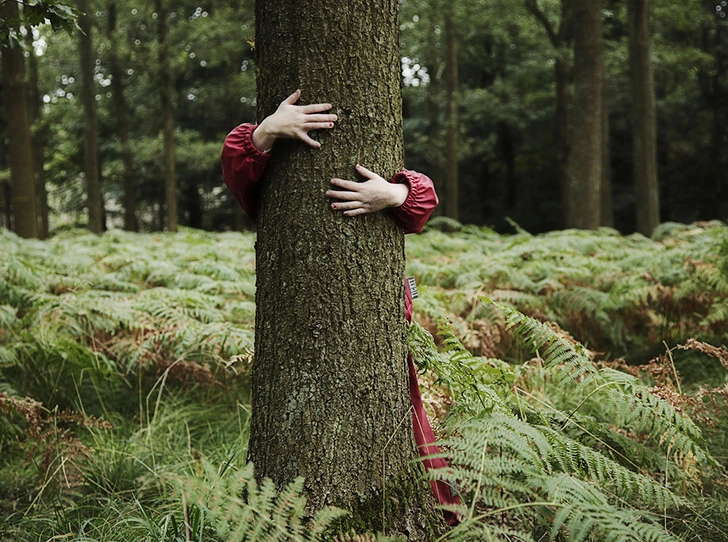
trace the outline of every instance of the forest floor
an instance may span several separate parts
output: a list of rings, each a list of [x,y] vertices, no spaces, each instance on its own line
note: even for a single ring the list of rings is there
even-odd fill
[[[439,421],[454,468],[448,475],[461,488],[464,522],[446,535],[446,540],[728,540],[728,257],[728,226],[722,223],[662,224],[651,239],[638,235],[623,236],[612,230],[501,234],[468,225],[455,232],[438,231],[436,219],[425,233],[407,238],[407,273],[416,277],[420,294],[408,340],[422,372],[427,407]],[[98,237],[83,231],[65,231],[46,241],[21,240],[5,230],[0,233],[0,539],[21,541],[388,540],[378,534],[334,535],[303,525],[297,486],[277,495],[271,486],[257,486],[245,461],[250,410],[248,392],[254,333],[255,258],[253,233],[209,233],[186,229],[178,234],[133,234],[114,230]],[[321,517],[322,531],[332,517]]]

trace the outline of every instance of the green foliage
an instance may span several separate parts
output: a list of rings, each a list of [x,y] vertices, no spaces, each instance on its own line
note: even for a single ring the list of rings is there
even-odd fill
[[[517,379],[510,377],[494,361],[472,356],[445,325],[440,326],[443,349],[438,353],[431,338],[420,326],[413,325],[409,334],[412,351],[422,366],[437,372],[436,383],[445,386],[456,403],[448,419],[454,436],[444,442],[454,467],[446,473],[432,475],[457,485],[466,503],[461,511],[466,520],[450,534],[449,539],[464,540],[481,537],[516,536],[523,540],[534,540],[538,525],[545,526],[553,539],[560,531],[570,540],[678,540],[661,526],[657,514],[687,505],[686,499],[669,489],[690,487],[699,495],[700,483],[696,469],[714,469],[716,462],[705,448],[701,430],[690,420],[632,376],[609,369],[598,369],[584,353],[582,345],[573,344],[547,326],[505,306],[500,306],[515,332],[524,336],[534,352],[543,350],[543,359],[519,367]],[[482,407],[463,412],[459,404],[474,405],[479,400]]]
[[[48,22],[54,31],[65,30],[70,36],[76,30],[80,30],[77,23],[79,12],[74,6],[57,0],[32,0],[22,3],[23,8],[19,19],[6,19],[0,18],[0,47],[22,47],[24,39],[20,34],[20,29],[29,26],[34,27]]]
[[[270,479],[259,485],[255,481],[252,463],[237,472],[224,466],[220,469],[203,462],[204,478],[186,478],[179,481],[181,491],[186,497],[184,501],[194,503],[210,517],[220,538],[227,541],[310,542],[320,540],[322,535],[336,519],[346,514],[343,510],[327,508],[318,512],[312,522],[307,526],[303,523],[305,499],[300,496],[303,486],[303,478],[299,478],[281,491],[277,491]]]
[[[467,225],[456,235],[434,230],[408,241],[409,271],[417,276],[421,293],[407,341],[421,371],[434,377],[434,389],[449,397],[444,422],[449,431],[443,454],[451,460],[451,470],[431,473],[456,485],[463,498],[461,525],[446,533],[447,540],[722,540],[728,500],[720,484],[728,436],[728,407],[723,402],[727,357],[722,349],[695,340],[669,349],[663,361],[646,364],[643,372],[594,351],[598,346],[618,344],[637,361],[647,362],[646,352],[666,349],[659,339],[685,336],[725,344],[726,323],[719,318],[707,327],[704,321],[726,297],[726,227],[713,223],[702,227],[663,226],[652,241],[641,236],[623,237],[610,230],[531,235],[522,230],[507,237]],[[255,483],[245,459],[248,425],[247,373],[252,351],[254,312],[254,236],[247,234],[210,234],[189,230],[173,235],[138,235],[114,231],[99,237],[71,229],[46,242],[29,241],[1,231],[4,250],[0,260],[0,391],[12,409],[0,412],[0,532],[3,539],[30,541],[62,536],[70,540],[137,541],[292,539],[358,541],[387,540],[382,534],[333,534],[331,527],[338,512],[329,509],[314,524],[304,521],[300,481],[277,493],[269,482]]]

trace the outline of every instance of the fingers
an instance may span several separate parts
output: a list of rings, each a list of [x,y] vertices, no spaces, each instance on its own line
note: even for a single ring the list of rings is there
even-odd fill
[[[333,122],[338,120],[338,116],[334,114],[322,115],[313,114],[309,114],[305,116],[306,122],[328,123]]]
[[[345,201],[343,202],[336,202],[331,204],[331,208],[335,210],[340,210],[344,211],[357,209],[363,207],[362,202],[358,201]]]
[[[324,111],[330,110],[332,107],[332,105],[327,103],[319,103],[317,104],[312,104],[304,106],[300,106],[303,113],[309,115],[307,114],[318,113]]]
[[[303,130],[308,131],[322,129],[328,129],[333,128],[333,122],[306,122],[302,127]]]
[[[301,93],[301,89],[297,89],[297,90],[284,100],[284,103],[291,104],[291,105],[296,103],[300,97]]]
[[[356,182],[346,180],[337,178],[334,178],[330,181],[332,185],[342,188],[349,191],[357,192],[361,189],[361,184]],[[339,192],[337,193],[347,194],[347,193],[351,194],[351,192]],[[335,191],[329,191],[333,193]]]
[[[310,137],[307,132],[304,131],[297,134],[298,139],[299,139],[308,145],[312,147],[317,149],[321,147],[321,144]]]
[[[338,191],[330,190],[326,192],[326,196],[332,198],[347,201],[357,201],[360,199],[358,194],[356,192],[346,191]]]
[[[368,179],[373,179],[379,177],[379,175],[358,164],[357,163],[356,168],[358,173],[364,177]]]

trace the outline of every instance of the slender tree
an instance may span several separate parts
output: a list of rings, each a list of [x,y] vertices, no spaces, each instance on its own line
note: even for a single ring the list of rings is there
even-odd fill
[[[17,44],[13,47],[3,46],[2,51],[2,69],[5,88],[5,98],[10,157],[13,221],[16,233],[21,237],[38,238],[35,180],[33,169],[33,161],[31,135],[25,80],[25,69],[22,49]],[[18,2],[6,1],[0,4],[0,20],[19,20]]]
[[[117,9],[115,0],[109,0],[107,5],[109,52],[109,69],[111,77],[111,87],[114,103],[117,127],[117,132],[121,146],[121,153],[123,166],[124,210],[124,229],[130,231],[138,231],[136,216],[136,186],[133,168],[133,161],[129,137],[127,104],[124,94],[124,87],[122,69],[119,60],[117,30]]]
[[[168,21],[169,12],[167,0],[155,0],[155,10],[157,14],[158,26],[158,66],[160,99],[163,123],[163,139],[164,143],[163,158],[164,185],[167,229],[171,232],[176,232],[178,227],[174,137],[174,118],[172,100],[173,90],[169,66]]]
[[[558,165],[558,176],[563,210],[568,208],[570,171],[569,164],[571,135],[570,134],[570,108],[571,100],[570,91],[571,63],[572,23],[571,0],[561,0],[560,7],[560,17],[558,26],[554,25],[549,17],[545,13],[537,0],[524,0],[525,9],[542,25],[555,52],[554,65],[555,86],[556,90],[555,135]]]
[[[102,203],[102,198],[100,190],[98,128],[95,83],[94,79],[95,59],[92,38],[92,27],[89,0],[78,0],[78,8],[80,12],[78,22],[81,30],[78,34],[81,70],[82,90],[82,99],[84,111],[84,168],[87,190],[88,226],[93,233],[99,234],[103,232]]]
[[[659,190],[657,166],[656,121],[655,95],[649,24],[649,0],[629,0],[628,5],[629,37],[629,58],[633,113],[632,117],[634,178],[636,198],[636,208],[637,230],[648,237],[660,222]]]
[[[31,131],[34,175],[35,179],[39,235],[41,239],[46,239],[49,234],[49,219],[48,196],[46,188],[44,160],[44,154],[47,126],[43,119],[41,111],[41,101],[39,87],[39,78],[38,63],[34,48],[33,30],[31,25],[26,25],[26,40],[28,64],[29,69],[28,88],[29,119],[31,124]]]
[[[446,66],[445,70],[446,88],[446,146],[445,150],[446,170],[445,215],[456,220],[459,220],[459,178],[458,174],[459,136],[459,122],[458,89],[459,85],[458,62],[458,46],[453,12],[454,6],[454,1],[448,5],[445,17]]]
[[[254,462],[257,478],[270,477],[279,487],[303,475],[309,511],[332,503],[352,511],[351,524],[374,531],[407,534],[410,540],[434,540],[439,518],[430,511],[428,489],[411,460],[416,456],[411,429],[407,388],[405,330],[403,300],[404,242],[402,229],[384,212],[349,219],[333,212],[323,194],[333,177],[354,178],[358,162],[387,177],[403,167],[403,153],[398,32],[398,0],[313,0],[303,3],[297,0],[260,1],[256,5],[256,37],[259,119],[269,115],[290,92],[300,87],[307,102],[331,102],[339,119],[336,128],[319,136],[323,147],[314,151],[300,142],[278,141],[262,183],[257,242],[256,329],[255,360],[252,386],[253,406],[249,458]]]
[[[574,92],[572,112],[572,142],[570,152],[569,177],[566,206],[566,227],[595,229],[601,225],[603,150],[604,81],[605,71],[603,52],[604,48],[602,30],[602,0],[570,0],[573,15],[574,55],[573,77],[574,83]]]

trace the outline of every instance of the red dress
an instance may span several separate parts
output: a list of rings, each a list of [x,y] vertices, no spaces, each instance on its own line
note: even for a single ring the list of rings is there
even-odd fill
[[[271,154],[260,151],[252,142],[252,134],[257,125],[241,124],[226,137],[222,153],[222,169],[225,182],[238,203],[251,220],[256,221],[258,201],[257,183],[262,176]],[[407,183],[410,189],[406,200],[400,207],[393,209],[394,218],[404,227],[405,233],[419,233],[437,205],[438,200],[432,181],[425,175],[409,170],[403,170],[393,176],[392,183]],[[417,379],[417,373],[411,356],[408,356],[409,380],[409,392],[412,405],[414,433],[420,456],[426,456],[439,453],[435,437],[424,409]],[[457,494],[453,494],[449,485],[440,481],[430,481],[436,500],[441,504],[459,504],[460,500]],[[447,461],[442,458],[422,460],[426,470],[447,467]],[[409,290],[406,286],[405,306],[407,323],[411,323],[412,315],[412,300]],[[445,516],[447,522],[451,524],[458,522],[455,515],[446,511]]]

